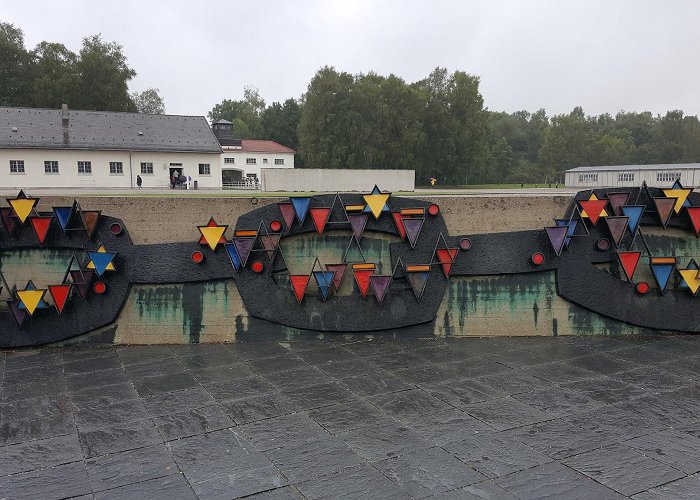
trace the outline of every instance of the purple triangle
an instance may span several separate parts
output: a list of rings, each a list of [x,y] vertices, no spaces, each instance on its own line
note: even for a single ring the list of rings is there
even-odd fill
[[[260,236],[263,247],[269,260],[272,261],[274,257],[275,253],[278,248],[281,235],[279,234],[274,234],[272,235],[264,235]]]
[[[19,308],[19,301],[16,300],[12,301],[6,301],[18,326],[21,327],[25,320],[27,315],[26,311]]]
[[[407,273],[407,278],[417,300],[420,300],[422,296],[427,283],[428,278],[430,274],[429,270],[424,272],[415,272]]]
[[[379,275],[374,275],[370,277],[370,282],[372,287],[374,291],[375,296],[379,303],[383,303],[386,293],[391,282],[391,276]]]
[[[404,227],[406,234],[408,240],[412,248],[414,248],[418,238],[424,222],[424,219],[410,219],[402,219],[402,223]]]
[[[364,232],[368,220],[369,214],[366,213],[362,214],[357,214],[347,215],[352,228],[353,233],[358,242],[360,241]]]
[[[232,241],[235,247],[239,257],[241,261],[241,266],[245,266],[250,253],[253,247],[255,242],[255,238],[240,238],[234,237]]]
[[[606,223],[611,234],[613,240],[616,246],[620,244],[628,225],[629,217],[625,216],[610,216],[605,218]]]
[[[548,236],[550,242],[557,256],[561,254],[567,234],[568,230],[568,226],[556,226],[552,227],[545,227],[546,232]]]

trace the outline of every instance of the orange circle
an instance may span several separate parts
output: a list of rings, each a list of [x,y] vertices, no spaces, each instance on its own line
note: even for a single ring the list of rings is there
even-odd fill
[[[540,252],[535,252],[531,257],[532,262],[536,265],[540,265],[544,262],[545,258],[543,254]]]
[[[282,228],[281,222],[277,220],[273,220],[272,222],[271,220],[270,227],[271,231],[276,232],[280,232]]]
[[[435,216],[439,214],[439,206],[436,204],[430,204],[428,208],[428,213],[433,216]]]
[[[191,256],[193,262],[197,264],[199,264],[204,261],[204,256],[202,252],[200,251],[194,251]]]

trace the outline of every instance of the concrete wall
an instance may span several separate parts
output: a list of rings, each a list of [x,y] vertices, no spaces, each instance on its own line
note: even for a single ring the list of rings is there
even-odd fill
[[[261,168],[294,169],[294,153],[272,153],[250,152],[237,151],[225,146],[221,159],[221,166],[222,170],[229,169],[242,171],[242,178],[249,174],[255,174],[259,180],[261,177]],[[283,160],[284,165],[275,165],[275,160]],[[227,158],[235,160],[233,164],[224,162]],[[255,164],[251,164],[246,161],[250,158],[255,160]]]
[[[261,170],[262,176],[262,190],[271,192],[280,191],[295,192],[369,192],[375,184],[384,191],[396,192],[401,191],[413,191],[415,187],[415,170],[357,170],[335,169],[286,169],[264,168]]]
[[[58,150],[16,149],[18,150],[0,150],[0,186],[7,188],[25,189],[49,187],[70,187],[129,188],[136,185],[136,176],[141,175],[144,187],[166,187],[169,183],[169,168],[171,163],[181,163],[185,175],[190,175],[193,180],[197,180],[201,188],[221,188],[220,154],[213,153],[163,153],[116,151]],[[10,160],[24,160],[24,174],[10,173]],[[59,173],[45,174],[44,161],[58,161]],[[90,161],[92,170],[90,174],[79,174],[77,161]],[[110,162],[122,162],[123,174],[110,174]],[[153,174],[141,174],[141,163],[153,163]],[[211,175],[199,175],[199,163],[210,164]]]
[[[587,188],[608,187],[640,187],[644,181],[650,186],[663,187],[670,187],[679,176],[681,184],[685,187],[697,187],[700,183],[700,169],[677,169],[641,170],[632,168],[627,170],[612,170],[608,171],[602,170],[595,172],[565,172],[565,187]],[[628,180],[628,176],[621,180],[619,174],[631,174],[633,180]],[[586,174],[595,174],[597,178],[585,177]]]

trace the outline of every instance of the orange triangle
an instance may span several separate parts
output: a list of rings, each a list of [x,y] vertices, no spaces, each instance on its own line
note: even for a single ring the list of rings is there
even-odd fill
[[[449,277],[451,270],[453,264],[459,249],[455,248],[449,249],[437,249],[436,254],[440,263],[441,263],[442,267],[445,277]]]
[[[93,210],[89,211],[81,210],[81,216],[84,228],[86,229],[89,238],[91,238],[96,228],[99,221],[101,215],[101,211]]]
[[[318,234],[322,234],[331,212],[331,208],[310,208],[309,210],[311,214],[314,225]]]

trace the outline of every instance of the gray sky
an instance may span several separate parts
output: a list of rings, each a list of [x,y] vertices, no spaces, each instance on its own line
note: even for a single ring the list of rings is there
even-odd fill
[[[153,0],[127,1],[0,1],[0,19],[22,28],[29,49],[42,40],[60,42],[77,52],[84,36],[101,33],[106,41],[118,41],[138,75],[131,83],[131,90],[159,87],[168,113],[204,115],[223,98],[241,99],[245,84],[257,87],[267,103],[301,95],[316,71],[326,64],[351,73],[374,71],[381,74],[395,73],[409,83],[426,77],[437,65],[481,76],[481,89],[487,108],[506,111],[547,109],[548,114],[565,113],[580,104],[589,115],[622,110],[662,113],[670,109],[682,109],[688,114],[700,115],[700,0],[557,0],[411,1],[383,0],[175,1]]]

